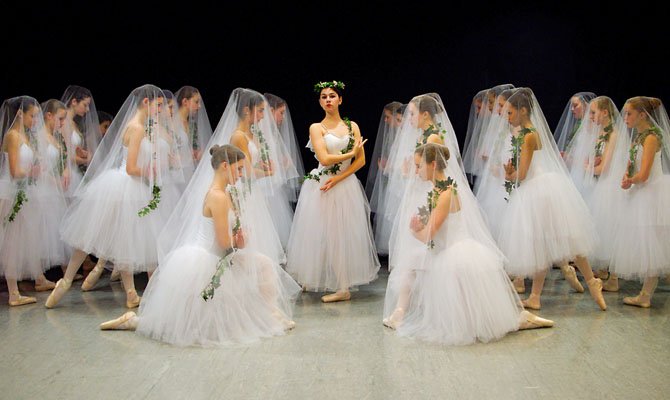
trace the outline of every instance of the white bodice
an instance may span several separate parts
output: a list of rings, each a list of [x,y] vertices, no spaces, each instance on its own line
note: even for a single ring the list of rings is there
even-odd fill
[[[158,148],[155,155],[157,159],[157,162],[161,169],[161,171],[167,171],[169,168],[169,160],[170,144],[164,139],[159,137],[158,144]],[[140,149],[137,162],[140,167],[143,168],[149,166],[153,156],[152,146],[150,141],[145,136],[140,143]],[[125,145],[123,148],[123,159],[120,168],[125,171],[127,161],[128,149]]]
[[[75,131],[73,131],[71,137],[71,142],[73,146],[78,147],[82,147],[82,139],[80,135]]]
[[[214,224],[213,218],[201,216],[199,223],[199,225],[194,244],[203,248],[212,253],[212,254],[221,255],[222,251],[216,239]],[[232,237],[232,229],[235,223],[235,215],[233,211],[229,209],[228,217],[229,233]]]
[[[48,168],[55,169],[60,161],[60,150],[53,145],[54,144],[49,143],[47,147],[46,154],[46,159],[48,164]]]
[[[341,154],[341,151],[347,147],[349,140],[349,135],[345,135],[344,137],[340,137],[331,132],[326,132],[323,137],[329,155],[330,154],[336,155]],[[340,174],[351,164],[351,158],[342,162],[340,166]],[[319,169],[325,168],[323,165],[319,164]]]
[[[31,170],[34,160],[34,152],[27,144],[23,143],[19,147],[19,167],[23,170],[27,172]],[[9,160],[8,153],[5,152],[3,155],[6,165],[0,166],[2,171],[2,179],[11,179],[9,169]]]

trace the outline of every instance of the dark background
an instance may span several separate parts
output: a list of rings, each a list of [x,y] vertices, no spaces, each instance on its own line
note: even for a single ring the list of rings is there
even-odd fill
[[[551,127],[555,126],[572,93],[586,90],[611,97],[620,108],[627,98],[637,95],[655,96],[668,101],[668,66],[663,62],[670,42],[662,7],[643,2],[629,2],[620,7],[613,2],[558,2],[547,5],[525,1],[479,2],[359,2],[352,5],[341,2],[313,2],[308,6],[285,2],[218,3],[208,7],[185,1],[175,8],[164,3],[137,2],[133,3],[99,2],[42,5],[28,2],[0,5],[4,22],[2,28],[5,51],[1,60],[0,98],[27,94],[41,101],[59,96],[70,83],[90,88],[98,108],[114,115],[132,89],[148,82],[173,91],[186,84],[200,88],[213,128],[222,114],[231,91],[238,86],[279,95],[288,101],[300,145],[306,144],[309,124],[323,118],[312,85],[321,80],[343,80],[347,86],[341,114],[358,122],[365,137],[371,139],[366,147],[370,156],[383,106],[393,100],[408,102],[413,96],[428,92],[439,92],[461,142],[464,138],[471,98],[480,90],[505,82],[533,88]],[[314,168],[315,160],[306,151],[302,153],[307,168]]]

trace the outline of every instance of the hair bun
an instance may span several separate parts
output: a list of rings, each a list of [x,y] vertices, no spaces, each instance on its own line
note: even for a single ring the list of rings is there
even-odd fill
[[[217,144],[215,144],[210,148],[209,152],[211,156],[212,155],[218,150],[222,147],[221,146]]]

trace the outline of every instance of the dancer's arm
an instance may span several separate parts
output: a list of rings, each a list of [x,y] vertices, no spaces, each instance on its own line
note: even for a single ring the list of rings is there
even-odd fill
[[[344,154],[329,154],[322,134],[323,130],[320,124],[312,124],[310,127],[310,138],[317,160],[324,166],[329,166],[353,158],[356,154],[357,145],[355,145],[351,151]],[[357,125],[353,132],[356,133]],[[356,125],[352,121],[352,127]],[[360,133],[358,137],[360,141]]]
[[[335,185],[349,176],[353,174],[365,165],[365,158],[364,145],[367,140],[362,140],[362,139],[358,125],[352,121],[352,129],[354,133],[355,143],[352,150],[354,153],[355,159],[341,174],[333,176],[327,180],[321,188],[324,192],[329,190]]]

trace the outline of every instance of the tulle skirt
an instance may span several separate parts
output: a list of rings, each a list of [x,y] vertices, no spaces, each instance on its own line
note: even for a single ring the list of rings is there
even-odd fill
[[[65,194],[68,199],[71,199],[74,195],[74,194],[77,189],[83,178],[83,174],[77,166],[73,166],[75,167],[70,169],[70,182],[67,190]]]
[[[524,181],[511,193],[508,204],[500,220],[498,242],[500,248],[508,259],[509,263],[506,269],[511,276],[530,277],[536,273],[548,269],[554,263],[566,262],[577,256],[589,256],[598,241],[595,227],[587,206],[569,179],[558,173],[546,172]]]
[[[245,342],[268,336],[283,335],[285,327],[280,318],[291,319],[294,302],[302,290],[280,266],[261,254],[241,250],[232,258],[232,266],[223,273],[220,286],[211,299],[205,301],[200,293],[209,284],[220,257],[199,246],[188,245],[176,249],[168,255],[153,275],[144,293],[139,312],[140,317],[137,332],[152,338],[179,346],[201,345],[210,346],[234,342]]]
[[[655,277],[670,273],[670,176],[663,175],[650,182],[643,184],[634,185],[625,196],[625,205],[619,215],[619,223],[612,249],[610,264],[610,270],[627,279]]]
[[[614,250],[615,239],[621,216],[625,206],[624,199],[625,195],[619,186],[619,182],[614,183],[614,189],[611,184],[605,184],[598,182],[586,199],[588,205],[593,218],[597,234],[599,239],[592,252],[589,258],[594,268],[607,268]]]
[[[12,222],[7,219],[12,212],[14,204],[14,185],[11,190],[6,192],[0,201],[0,212],[2,228],[4,232],[4,237],[0,247],[0,273],[7,279],[19,280],[28,279],[34,280],[51,266],[43,258],[43,253],[39,241],[42,234],[40,230],[43,226],[40,203],[38,196],[38,189],[34,186],[28,186],[25,190],[27,201],[25,201]]]
[[[151,188],[139,178],[130,176],[122,169],[111,169],[102,173],[74,198],[65,216],[61,233],[63,240],[72,247],[95,255],[100,258],[113,262],[118,269],[134,272],[146,271],[155,268],[157,261],[156,239],[179,198],[179,192],[174,184],[162,184],[160,200],[157,208],[141,218],[137,212],[148,205],[152,198]]]
[[[414,337],[427,341],[450,345],[466,345],[478,341],[487,342],[501,338],[509,332],[518,330],[519,324],[519,315],[522,310],[519,298],[513,290],[510,281],[503,268],[503,260],[499,255],[473,239],[463,238],[453,243],[441,252],[426,251],[425,267],[419,269],[409,266],[395,268],[389,277],[384,310],[385,317],[390,316],[397,306],[399,296],[408,290],[411,298],[402,323],[397,329],[398,335]]]
[[[51,266],[67,265],[71,252],[70,247],[61,239],[60,230],[67,207],[66,199],[58,187],[50,185],[44,185],[39,191],[38,201],[41,212],[41,225],[39,231],[39,249],[43,263],[47,269]]]
[[[287,271],[310,291],[329,291],[344,290],[368,283],[376,279],[380,266],[376,251],[369,221],[369,206],[362,187],[355,175],[350,175],[325,193],[320,190],[326,179],[321,182],[310,179],[304,182],[296,209],[287,250]]]

